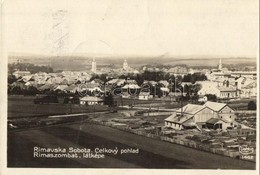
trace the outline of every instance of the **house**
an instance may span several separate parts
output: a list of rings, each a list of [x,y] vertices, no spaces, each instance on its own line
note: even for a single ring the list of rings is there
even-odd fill
[[[96,79],[93,80],[89,83],[95,84],[99,84],[100,85],[104,84],[104,81],[101,80],[96,78]]]
[[[236,88],[232,86],[228,86],[228,88],[225,84],[225,86],[221,85],[221,87],[218,82],[208,81],[198,81],[200,82],[196,82],[196,84],[200,84],[201,85],[201,89],[198,91],[198,95],[200,96],[204,96],[209,94],[216,95],[217,98],[222,99],[233,99],[238,97],[238,92],[237,88]]]
[[[107,83],[106,81],[106,85],[113,85],[120,86],[124,85],[126,80],[124,79],[111,79],[113,80],[109,80]]]
[[[198,128],[201,126],[202,128],[217,129],[227,130],[228,128],[232,128],[234,127],[234,123],[236,116],[234,110],[224,103],[211,102],[207,102],[203,105],[188,104],[181,108],[175,111],[172,115],[165,119],[165,126],[170,127],[174,129],[179,130],[191,128]]]
[[[234,77],[244,77],[249,78],[256,79],[257,75],[257,72],[255,71],[233,71],[235,72],[231,72],[231,76]]]
[[[32,74],[28,71],[17,71],[12,74],[17,78],[30,75]]]
[[[146,80],[142,83],[145,85],[157,86],[159,84],[155,81],[148,81]]]
[[[218,87],[218,89],[217,87],[218,91],[216,95],[219,99],[233,99],[238,97],[238,92],[236,88],[230,87]]]
[[[208,100],[207,96],[199,96],[198,102],[204,102],[208,101]]]
[[[257,83],[255,82],[251,82],[253,83],[248,84],[241,89],[241,96],[246,98],[255,97],[257,96]]]
[[[222,72],[213,72],[209,75],[210,76],[206,78],[213,80],[220,78],[227,78],[231,77],[231,73],[230,72],[226,72],[220,71]]]
[[[131,96],[137,96],[137,95],[139,92],[141,88],[141,87],[136,84],[126,84],[126,85],[122,87],[122,97],[125,98],[129,98]]]
[[[231,124],[229,125],[232,126],[234,121],[235,121],[236,115],[235,116],[235,111],[225,103],[221,103],[213,102],[208,101],[203,105],[211,109],[218,114],[218,118],[222,119],[227,122]]]
[[[249,78],[243,77],[241,77],[236,80],[237,89],[240,91],[240,96],[241,98],[245,98],[256,97],[257,95],[257,85],[256,80],[254,80]]]
[[[51,90],[55,89],[58,85],[57,84],[53,84],[47,83],[43,85],[38,88],[38,90],[42,91],[47,90]]]
[[[167,72],[167,73],[177,75],[182,75],[187,74],[189,70],[188,69],[187,67],[183,66],[176,66],[172,68],[170,68]]]
[[[212,110],[207,107],[202,105],[188,104],[187,105],[177,110],[169,117],[165,119],[165,126],[170,127],[177,130],[181,130],[192,126],[196,128],[196,123],[204,123],[208,120],[214,116],[217,118],[217,114]]]
[[[216,95],[218,93],[218,89],[217,88],[218,84],[217,82],[207,81],[197,81],[196,84],[198,84],[202,87],[201,88],[198,92],[198,93],[199,96],[203,96],[209,94]]]
[[[153,96],[149,94],[151,93],[149,92],[140,92],[138,98],[140,100],[148,100],[152,98],[153,98]]]
[[[81,90],[82,91],[87,90],[92,92],[95,91],[100,91],[102,90],[98,87],[101,86],[97,83],[85,83],[87,84],[83,84],[80,86]]]
[[[70,85],[64,89],[65,92],[76,93],[74,92],[78,91],[78,86],[73,84],[71,85]]]
[[[22,77],[23,82],[27,82],[31,80],[32,79],[32,75],[26,75]]]
[[[141,87],[136,84],[126,84],[126,85],[121,88],[123,89],[140,89]]]
[[[169,86],[169,82],[165,80],[160,80],[158,83],[164,87],[168,87]]]
[[[53,90],[55,91],[59,90],[63,91],[69,86],[67,85],[59,85]]]
[[[224,129],[226,130],[228,126],[229,128],[229,124],[222,119],[216,118],[210,118],[210,119],[206,121],[206,125],[202,125],[202,127],[210,129],[215,129],[213,130],[220,129]]]
[[[83,105],[103,105],[103,101],[104,103],[103,99],[97,97],[91,96],[86,96],[82,98],[80,98],[80,104]]]
[[[164,97],[170,92],[169,88],[165,87],[161,87],[160,89],[162,93],[162,97],[163,95]]]

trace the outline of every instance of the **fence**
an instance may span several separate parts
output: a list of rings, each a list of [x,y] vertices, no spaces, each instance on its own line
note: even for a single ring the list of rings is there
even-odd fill
[[[131,129],[126,126],[115,125],[114,123],[108,122],[104,122],[96,120],[91,120],[88,122],[92,123],[99,124],[106,126],[112,127],[120,130],[129,132],[137,135],[144,136],[150,138],[168,142],[181,145],[188,147],[193,148],[204,151],[210,152],[216,154],[222,155],[233,158],[240,158],[240,154],[239,151],[229,150],[221,148],[213,148],[209,146],[211,145],[201,144],[196,142],[192,140],[185,139],[176,137],[170,138],[172,137],[163,136],[159,136],[154,134],[143,132],[145,131],[135,130]],[[254,159],[252,160],[247,160],[250,161],[255,162],[256,160]]]
[[[148,112],[146,113],[141,114],[144,116],[153,116],[166,115],[171,115],[175,112]]]
[[[255,114],[258,112],[255,110],[236,110],[235,113],[239,113],[250,114]]]

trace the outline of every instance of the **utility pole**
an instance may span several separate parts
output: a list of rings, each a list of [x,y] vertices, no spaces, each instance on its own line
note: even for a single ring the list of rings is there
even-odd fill
[[[177,91],[181,93],[181,118],[183,115],[183,95],[181,90],[179,89],[175,89],[175,93]]]

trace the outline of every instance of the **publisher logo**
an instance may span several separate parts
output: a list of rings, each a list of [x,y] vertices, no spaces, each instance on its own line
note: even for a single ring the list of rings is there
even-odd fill
[[[243,145],[239,147],[239,152],[243,155],[249,155],[254,153],[254,148],[250,147],[247,145]]]
[[[243,145],[239,147],[239,151],[241,155],[240,159],[241,157],[241,159],[250,160],[254,160],[255,155],[254,157],[253,153],[254,155],[254,148],[250,147],[247,145]]]

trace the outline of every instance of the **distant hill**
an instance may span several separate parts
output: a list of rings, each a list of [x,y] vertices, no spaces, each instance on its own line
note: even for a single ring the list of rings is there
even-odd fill
[[[131,67],[139,67],[145,65],[159,64],[168,65],[173,65],[171,66],[177,65],[184,64],[190,67],[203,66],[213,67],[217,67],[220,58],[181,58],[166,56],[168,57],[142,57],[134,56],[136,57],[130,56],[116,56],[114,57],[108,56],[104,57],[96,57],[97,69],[105,65],[112,65],[121,66],[126,58],[128,63]],[[89,56],[58,56],[60,57],[50,56],[31,55],[29,56],[24,55],[20,56],[16,55],[14,56],[9,56],[9,63],[20,61],[22,63],[30,63],[38,65],[47,65],[51,67],[55,70],[79,70],[77,71],[85,70],[90,68],[93,57]],[[223,65],[237,65],[252,66],[256,66],[256,58],[247,58],[243,57],[229,58],[224,58],[223,56],[222,61]]]

